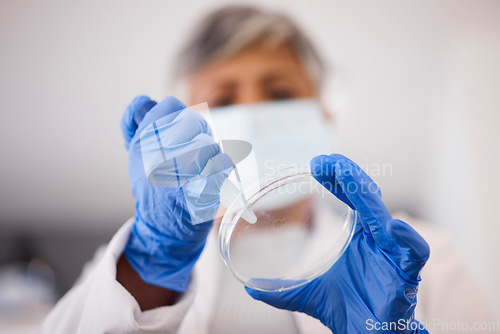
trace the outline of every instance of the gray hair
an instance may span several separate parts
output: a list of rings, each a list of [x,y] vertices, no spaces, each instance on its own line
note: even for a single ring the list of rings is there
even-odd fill
[[[217,10],[205,17],[196,28],[195,33],[178,55],[174,72],[175,81],[185,80],[211,63],[228,58],[257,42],[268,42],[272,44],[287,44],[302,63],[309,75],[318,92],[322,89],[325,70],[325,65],[312,43],[291,19],[282,14],[266,12],[253,7],[243,6],[228,6]]]

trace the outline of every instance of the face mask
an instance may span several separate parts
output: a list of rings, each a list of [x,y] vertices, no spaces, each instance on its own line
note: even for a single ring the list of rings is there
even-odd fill
[[[242,140],[251,144],[252,150],[247,157],[236,163],[237,169],[243,188],[251,192],[256,190],[256,182],[265,174],[277,169],[295,165],[308,165],[313,157],[322,154],[332,154],[332,128],[325,118],[317,101],[310,99],[297,99],[293,100],[242,105],[236,105],[210,109],[212,127],[215,135],[219,141],[232,140]],[[237,179],[234,170],[230,178],[236,185]]]

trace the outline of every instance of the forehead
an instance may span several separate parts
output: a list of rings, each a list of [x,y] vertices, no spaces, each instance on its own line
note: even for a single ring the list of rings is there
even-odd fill
[[[229,84],[230,82],[253,81],[263,81],[277,77],[295,77],[305,81],[312,85],[311,80],[304,67],[289,46],[285,44],[273,45],[260,43],[247,48],[233,56],[214,63],[202,69],[192,77],[191,83],[193,88],[198,88],[198,84]]]

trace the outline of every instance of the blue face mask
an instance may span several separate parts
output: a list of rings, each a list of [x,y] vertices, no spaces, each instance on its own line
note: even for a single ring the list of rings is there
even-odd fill
[[[263,175],[277,169],[293,165],[308,165],[313,157],[322,154],[333,154],[333,127],[325,118],[320,105],[315,99],[296,99],[291,100],[243,105],[235,105],[210,109],[214,132],[219,140],[242,140],[251,144],[253,150],[246,158],[236,164],[244,189],[255,183]],[[235,177],[233,172],[230,179]]]

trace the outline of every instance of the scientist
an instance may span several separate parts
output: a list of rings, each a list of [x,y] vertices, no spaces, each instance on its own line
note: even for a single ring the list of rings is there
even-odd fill
[[[460,260],[452,256],[448,262],[439,262],[446,242],[438,241],[424,226],[420,230],[437,254],[434,267],[427,277],[422,269],[429,258],[430,250],[424,238],[405,222],[393,218],[382,201],[378,187],[354,162],[339,154],[318,155],[310,162],[313,176],[358,213],[361,221],[346,252],[325,274],[301,287],[283,292],[262,292],[242,287],[221,264],[213,242],[212,220],[199,224],[198,217],[214,217],[219,205],[219,189],[233,168],[221,169],[190,187],[158,187],[147,181],[141,147],[141,135],[149,129],[165,142],[162,154],[175,157],[194,148],[206,147],[192,164],[177,166],[191,175],[200,174],[207,165],[220,158],[221,154],[204,119],[184,107],[207,101],[215,118],[234,117],[222,127],[240,129],[247,113],[258,112],[266,118],[282,112],[284,99],[291,109],[300,105],[304,119],[323,113],[318,103],[325,68],[309,40],[287,17],[248,7],[225,7],[204,18],[175,65],[178,83],[185,86],[185,104],[171,96],[157,103],[144,96],[137,97],[125,111],[121,125],[129,155],[129,171],[133,194],[137,201],[135,217],[127,222],[85,270],[80,281],[58,302],[39,330],[44,333],[229,333],[426,333],[427,319],[484,320],[482,295],[475,289],[477,285]],[[295,129],[295,137],[309,142],[311,152],[324,147],[325,138],[319,135],[311,139],[304,137],[300,121],[284,128]],[[468,300],[472,308],[462,309],[456,295]],[[291,150],[285,146],[263,148],[276,153]],[[275,123],[278,135],[287,135]],[[290,154],[301,155],[302,148]]]

